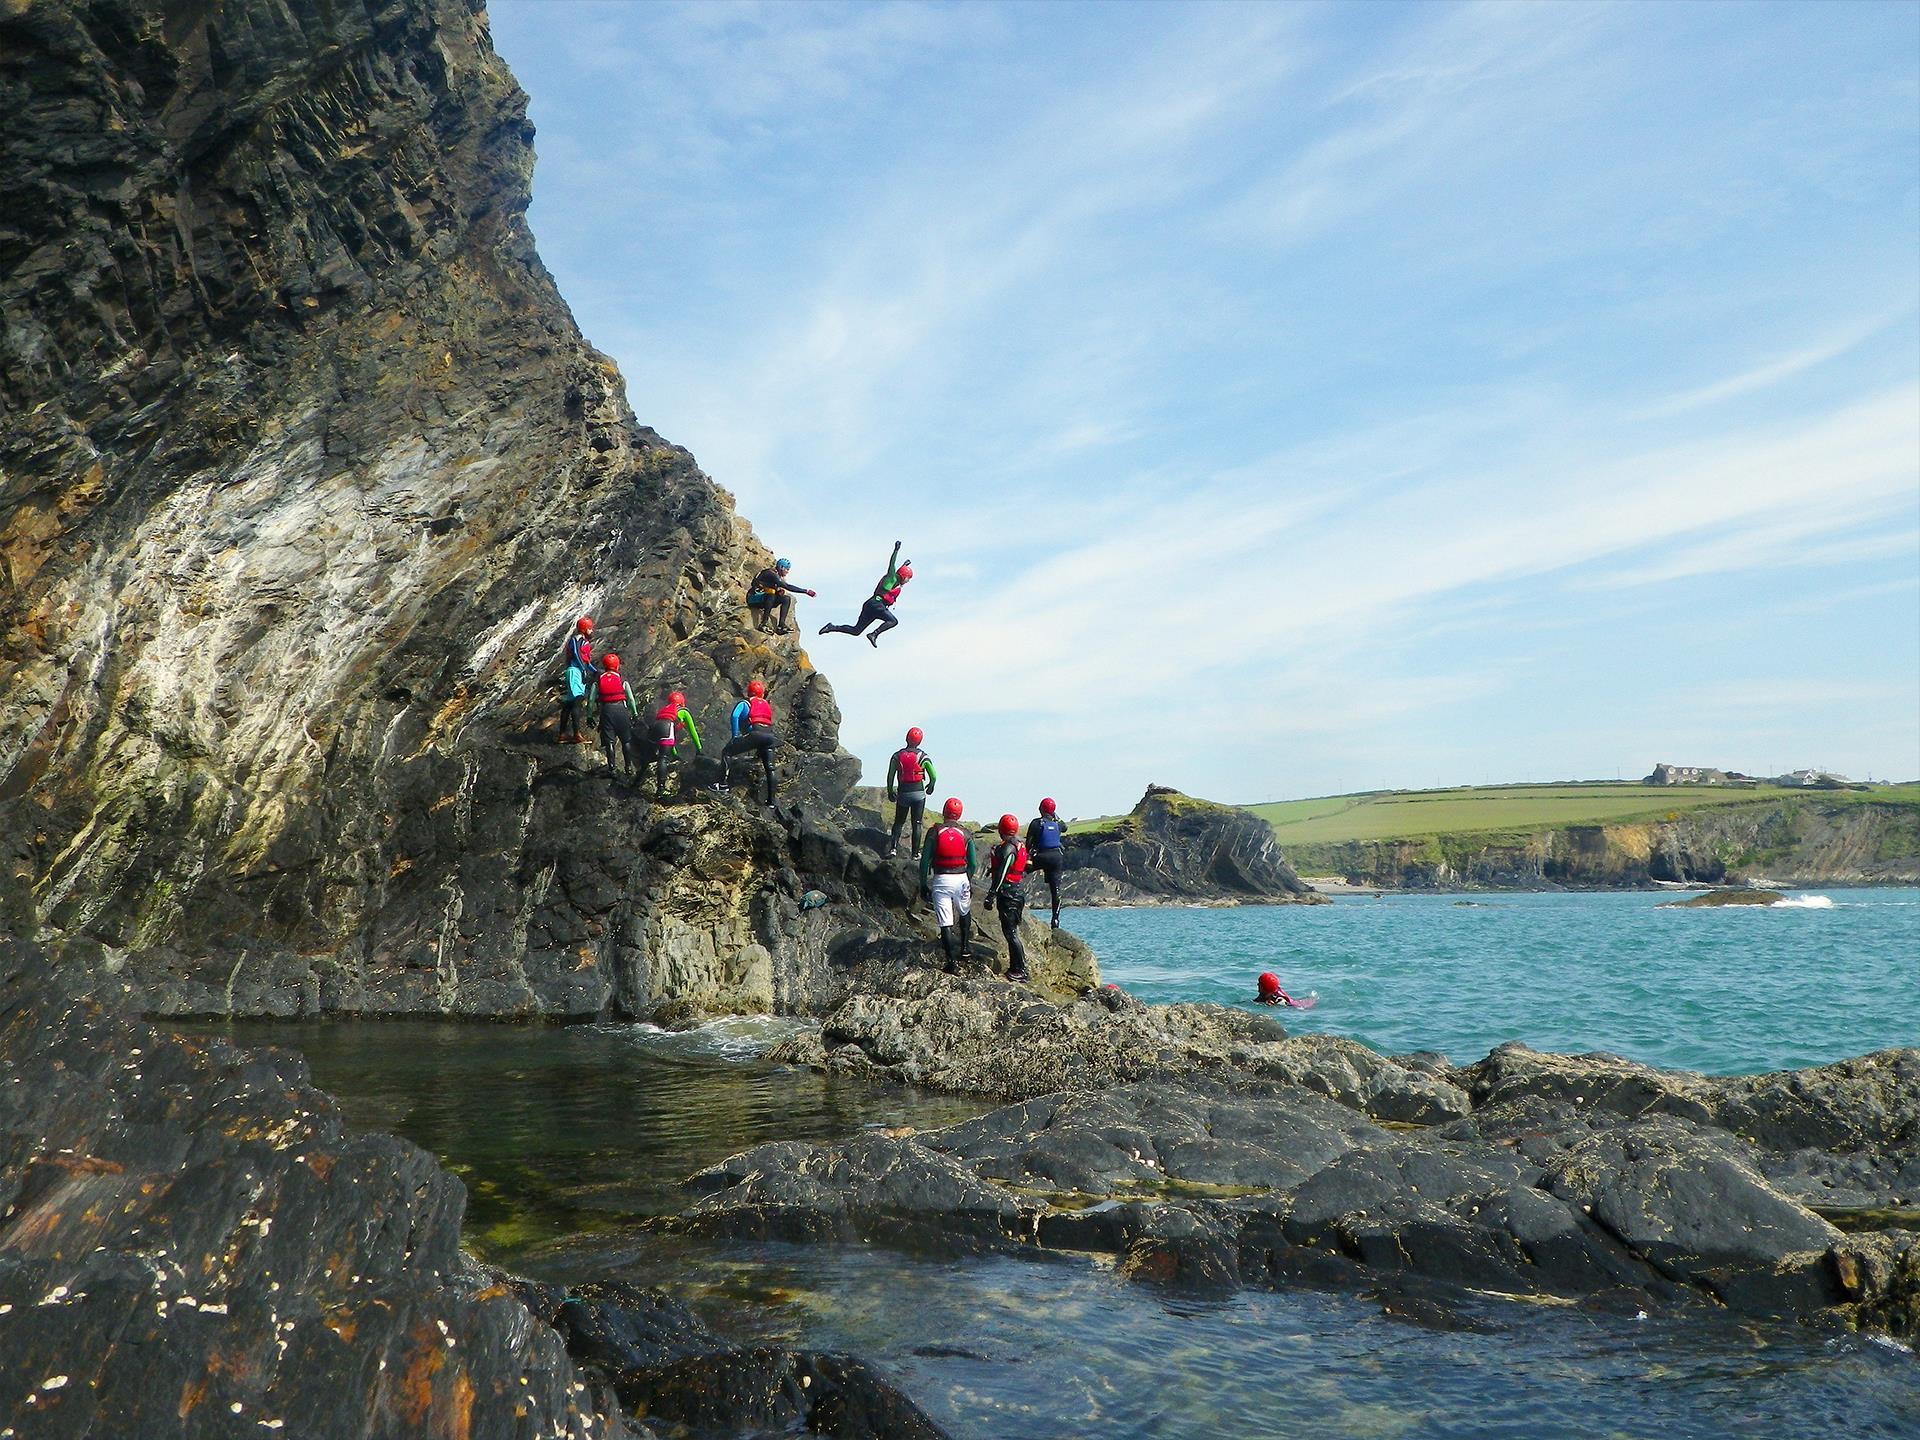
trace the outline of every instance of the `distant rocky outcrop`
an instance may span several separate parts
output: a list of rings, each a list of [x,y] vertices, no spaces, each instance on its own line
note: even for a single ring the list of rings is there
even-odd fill
[[[1011,1096],[1018,1102],[946,1130],[815,1145],[789,1141],[756,1147],[693,1178],[698,1200],[670,1224],[699,1234],[1017,1250],[1049,1248],[1110,1253],[1139,1280],[1201,1288],[1300,1284],[1464,1287],[1622,1307],[1699,1306],[1779,1318],[1829,1319],[1910,1336],[1920,1325],[1920,1050],[1893,1050],[1816,1069],[1723,1080],[1655,1069],[1609,1056],[1551,1056],[1508,1045],[1463,1070],[1424,1055],[1393,1059],[1327,1036],[1290,1039],[1269,1018],[1203,1006],[1150,1007],[1106,990],[1066,1010],[1038,1006],[1005,985],[932,980],[850,1002],[793,1054],[822,1066]]]
[[[1781,892],[1762,889],[1718,889],[1695,895],[1683,900],[1665,902],[1657,908],[1712,908],[1750,906],[1768,906],[1780,903],[1786,898]]]
[[[829,1008],[858,978],[858,938],[913,936],[904,901],[875,898],[872,858],[828,821],[857,775],[831,689],[794,643],[744,623],[744,582],[771,557],[690,455],[634,421],[615,367],[584,340],[534,250],[525,220],[532,161],[525,97],[492,49],[479,0],[34,0],[0,10],[0,862],[29,878],[46,922],[139,985],[150,1009],[182,1014],[421,1013],[550,1015]],[[750,677],[765,680],[780,718],[782,813],[771,816],[743,793],[663,803],[605,774],[597,750],[555,747],[551,730],[561,639],[584,612],[643,699],[679,687],[712,735]]]
[[[1074,905],[1312,903],[1321,899],[1294,873],[1267,824],[1245,811],[1190,797],[1167,787],[1149,786],[1138,805],[1109,830],[1069,832],[1064,864],[1063,901]]]

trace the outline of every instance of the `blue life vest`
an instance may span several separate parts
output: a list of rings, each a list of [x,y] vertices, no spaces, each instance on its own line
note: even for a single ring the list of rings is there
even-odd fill
[[[1062,831],[1060,823],[1057,819],[1043,818],[1039,821],[1037,848],[1047,850],[1062,848]]]

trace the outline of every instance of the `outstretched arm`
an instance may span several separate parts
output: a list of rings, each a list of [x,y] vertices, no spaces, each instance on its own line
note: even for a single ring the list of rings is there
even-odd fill
[[[694,743],[697,752],[703,749],[700,735],[691,713],[684,706],[679,712],[678,721],[685,726]]]

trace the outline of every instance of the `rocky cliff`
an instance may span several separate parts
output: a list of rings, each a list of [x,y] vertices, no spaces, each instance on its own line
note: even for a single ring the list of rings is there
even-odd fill
[[[1245,811],[1189,797],[1166,787],[1150,786],[1134,809],[1111,829],[1068,833],[1062,888],[1063,900],[1075,905],[1312,903],[1321,899],[1297,877],[1266,823]]]
[[[1643,888],[1656,881],[1715,884],[1769,881],[1790,886],[1825,885],[1920,884],[1920,804],[1860,796],[1811,795],[1707,809],[1644,821],[1569,826],[1526,832],[1468,832],[1404,839],[1294,845],[1291,853],[1308,874],[1339,875],[1357,884],[1404,888]]]
[[[859,937],[906,935],[897,906],[871,900],[874,860],[822,821],[856,777],[831,690],[794,643],[743,624],[743,583],[769,555],[691,456],[635,422],[613,365],[584,341],[536,255],[525,221],[533,156],[524,96],[492,49],[479,0],[8,0],[0,12],[0,544],[0,835],[49,923],[139,982],[151,1008],[186,1013],[439,1012],[589,1015],[603,1010],[821,1008],[846,991]],[[578,614],[591,613],[641,696],[681,688],[711,732],[750,677],[765,679],[784,726],[781,815],[716,795],[657,805],[605,774],[596,751],[555,747],[550,727],[560,643]]]

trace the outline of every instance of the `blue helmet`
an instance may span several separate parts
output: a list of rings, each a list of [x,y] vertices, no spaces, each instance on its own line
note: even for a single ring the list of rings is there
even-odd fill
[[[776,561],[775,568],[780,571],[786,571],[792,569],[792,563],[789,559],[781,558]]]

